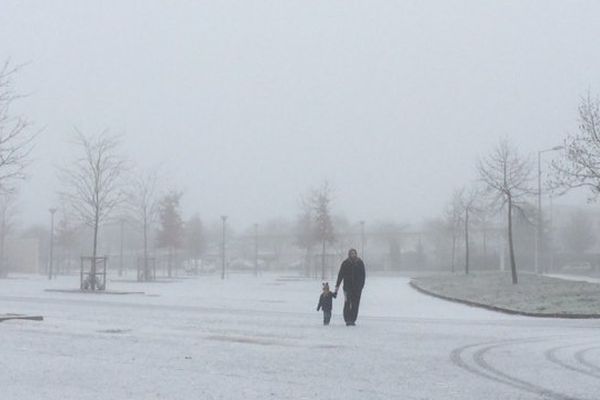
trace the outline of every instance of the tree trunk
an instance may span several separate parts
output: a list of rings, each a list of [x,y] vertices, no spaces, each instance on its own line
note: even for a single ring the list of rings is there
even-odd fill
[[[465,213],[465,274],[469,275],[469,221],[469,210],[470,209],[466,208]]]
[[[145,282],[150,280],[149,276],[148,255],[148,243],[147,237],[148,225],[146,220],[144,220],[143,234],[144,244],[144,278]]]
[[[97,245],[98,237],[99,221],[98,210],[96,210],[95,217],[94,225],[93,240],[93,247],[91,264],[90,275],[90,288],[93,292],[96,288],[96,267]]]
[[[512,284],[517,284],[518,280],[516,268],[515,256],[514,251],[512,223],[512,199],[509,195],[508,202],[508,229],[509,251],[509,255],[511,268],[512,280]]]

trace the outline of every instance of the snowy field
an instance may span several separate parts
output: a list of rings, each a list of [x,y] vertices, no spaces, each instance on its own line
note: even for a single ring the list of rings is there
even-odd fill
[[[145,291],[147,295],[109,295],[45,292],[47,288],[76,288],[77,277],[63,277],[50,282],[39,277],[0,280],[0,313],[43,314],[45,322],[7,321],[0,324],[0,383],[2,400],[51,399],[317,399],[598,399],[600,388],[600,321],[548,320],[503,315],[431,298],[411,289],[406,278],[368,277],[357,327],[345,327],[341,317],[342,299],[335,300],[332,326],[322,327],[321,314],[315,311],[320,288],[320,282],[274,276],[263,277],[232,276],[226,281],[211,277],[146,284],[111,282],[109,290]]]

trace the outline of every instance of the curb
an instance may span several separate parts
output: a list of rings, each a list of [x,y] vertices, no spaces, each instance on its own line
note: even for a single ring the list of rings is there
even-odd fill
[[[558,313],[539,313],[522,311],[495,306],[463,299],[442,295],[421,287],[412,280],[408,283],[411,287],[421,293],[444,300],[489,310],[506,314],[540,318],[580,319],[600,319],[600,314],[580,314]]]

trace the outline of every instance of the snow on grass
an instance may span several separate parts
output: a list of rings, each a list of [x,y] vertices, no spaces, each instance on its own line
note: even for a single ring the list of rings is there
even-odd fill
[[[516,286],[512,284],[510,273],[474,273],[467,275],[440,275],[415,278],[414,281],[419,287],[437,294],[466,301],[528,313],[557,314],[600,314],[600,284],[580,281],[574,281],[528,274],[519,274],[519,282]]]

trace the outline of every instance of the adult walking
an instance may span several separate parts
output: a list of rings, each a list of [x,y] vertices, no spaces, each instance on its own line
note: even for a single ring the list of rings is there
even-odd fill
[[[355,249],[350,249],[348,253],[348,258],[342,262],[338,274],[335,291],[336,296],[340,286],[343,281],[343,289],[345,297],[343,315],[347,326],[354,326],[357,319],[361,296],[365,281],[365,267],[363,261],[359,258]]]

